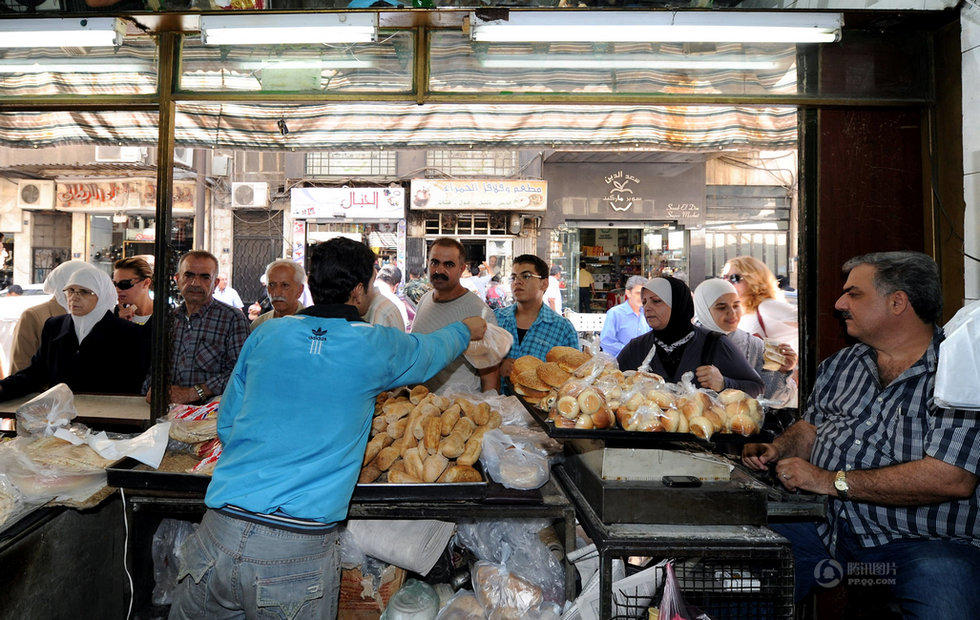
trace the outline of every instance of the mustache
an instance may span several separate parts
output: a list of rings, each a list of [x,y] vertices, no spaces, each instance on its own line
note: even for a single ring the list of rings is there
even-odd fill
[[[444,275],[446,274],[442,274],[436,273],[438,274],[433,274],[430,276],[430,280],[443,280],[448,281],[448,276]]]
[[[840,314],[841,318],[845,320],[850,319],[854,318],[853,317],[851,313],[847,311],[841,311]]]
[[[274,296],[270,298],[271,303],[272,302],[278,302],[276,301],[284,302],[288,300],[283,296]]]

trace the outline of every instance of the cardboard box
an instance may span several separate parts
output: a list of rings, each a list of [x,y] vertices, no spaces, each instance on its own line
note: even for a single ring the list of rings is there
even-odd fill
[[[389,564],[381,574],[380,583],[371,575],[363,576],[360,567],[342,570],[340,594],[338,608],[338,620],[377,620],[385,608],[392,595],[400,589],[406,579],[407,572],[403,569]]]

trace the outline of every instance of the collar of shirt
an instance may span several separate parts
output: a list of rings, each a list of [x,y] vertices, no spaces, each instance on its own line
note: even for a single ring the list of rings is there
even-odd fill
[[[202,317],[207,314],[210,309],[217,303],[221,303],[213,298],[202,306],[194,313],[188,316],[186,302],[183,302],[176,308],[175,313],[178,318],[183,318],[188,321],[195,316]]]
[[[297,312],[298,315],[305,315],[323,318],[342,318],[352,322],[362,322],[363,320],[358,313],[357,308],[348,304],[315,304]]]

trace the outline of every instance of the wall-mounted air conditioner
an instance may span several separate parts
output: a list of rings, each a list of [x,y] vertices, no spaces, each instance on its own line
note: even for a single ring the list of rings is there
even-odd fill
[[[141,147],[101,146],[96,146],[95,151],[95,158],[97,162],[116,163],[133,163],[142,162],[145,157],[145,149]]]
[[[179,147],[174,149],[174,160],[175,164],[181,165],[189,168],[193,167],[193,163],[194,149],[190,148]]]
[[[232,182],[232,207],[237,208],[266,207],[269,205],[269,200],[268,183],[262,182]]]
[[[53,209],[55,205],[55,182],[50,180],[18,180],[17,206],[22,209],[32,209],[36,210],[45,209]]]

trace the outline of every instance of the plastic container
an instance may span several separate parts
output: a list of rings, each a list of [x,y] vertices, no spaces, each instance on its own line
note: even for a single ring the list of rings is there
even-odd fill
[[[412,579],[408,579],[400,590],[393,595],[381,617],[381,620],[435,620],[440,607],[439,595],[431,585]]]

